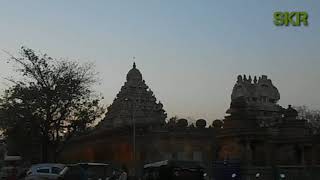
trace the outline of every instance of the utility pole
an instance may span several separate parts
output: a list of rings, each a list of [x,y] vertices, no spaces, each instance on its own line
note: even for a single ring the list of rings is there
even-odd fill
[[[135,114],[136,106],[133,107],[132,117],[132,121],[133,135],[133,163],[134,167],[133,171],[134,170],[133,174],[135,177],[136,173],[136,134],[135,119]]]
[[[126,98],[125,100],[129,105],[129,101],[131,101],[132,105],[131,103],[131,113],[132,129],[132,134],[133,150],[132,148],[133,154],[133,166],[134,164],[133,172],[133,176],[137,175],[136,174],[136,128],[135,113],[137,106],[136,100],[134,99],[130,99]],[[140,96],[140,94],[137,95]]]

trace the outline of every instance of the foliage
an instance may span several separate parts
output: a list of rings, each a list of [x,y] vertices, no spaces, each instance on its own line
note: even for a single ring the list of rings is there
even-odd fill
[[[92,122],[101,116],[105,109],[99,105],[100,97],[94,95],[92,87],[97,81],[92,64],[80,64],[75,62],[54,59],[45,54],[36,54],[32,49],[21,47],[21,57],[18,58],[11,55],[10,60],[18,67],[16,70],[21,77],[17,79],[7,79],[13,84],[5,92],[0,101],[0,113],[1,117],[0,128],[5,132],[7,136],[13,136],[14,132],[20,134],[16,139],[20,140],[26,134],[35,136],[39,136],[43,151],[43,161],[47,161],[48,149],[49,146],[54,149],[58,147],[62,140],[65,133],[72,134],[78,133],[86,130]]]

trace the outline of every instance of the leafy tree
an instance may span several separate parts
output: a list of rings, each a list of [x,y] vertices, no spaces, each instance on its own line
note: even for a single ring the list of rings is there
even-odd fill
[[[99,103],[101,98],[94,93],[92,86],[98,81],[94,72],[92,64],[82,64],[65,60],[60,60],[54,59],[45,54],[40,54],[26,47],[21,47],[21,57],[15,57],[9,54],[11,57],[9,62],[13,62],[17,66],[16,71],[22,77],[14,79],[13,78],[7,79],[13,84],[5,90],[5,92],[0,101],[0,113],[1,119],[0,126],[9,139],[13,138],[19,149],[26,146],[26,136],[34,143],[32,137],[37,139],[41,145],[42,153],[42,161],[49,161],[49,154],[53,153],[53,157],[55,157],[56,150],[65,138],[66,133],[69,136],[86,131],[94,121],[104,113],[104,109]]]

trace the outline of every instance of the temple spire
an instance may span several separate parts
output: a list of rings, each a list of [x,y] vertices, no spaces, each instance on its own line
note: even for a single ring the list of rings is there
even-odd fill
[[[108,110],[103,120],[99,124],[99,126],[106,127],[115,128],[113,127],[129,126],[132,122],[132,118],[134,115],[135,124],[138,126],[148,126],[150,125],[158,127],[164,123],[166,118],[166,114],[163,108],[163,104],[157,102],[157,100],[153,94],[151,90],[149,90],[142,77],[141,72],[137,69],[134,60],[133,62],[133,66],[127,74],[126,78],[127,80],[121,88],[112,104],[108,108]]]
[[[136,69],[136,66],[135,61],[136,57],[134,56],[132,57],[133,61],[133,69]]]

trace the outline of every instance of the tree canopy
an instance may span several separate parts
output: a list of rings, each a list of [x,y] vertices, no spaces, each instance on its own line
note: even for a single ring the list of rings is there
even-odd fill
[[[19,149],[19,143],[25,147],[25,141],[21,138],[26,137],[30,138],[31,143],[35,143],[35,139],[31,137],[36,138],[41,145],[42,153],[42,161],[47,161],[49,157],[50,152],[54,154],[59,145],[60,145],[67,135],[69,136],[86,131],[94,121],[104,113],[104,108],[100,104],[101,97],[96,95],[92,88],[97,82],[97,75],[94,70],[93,65],[88,63],[82,64],[76,62],[64,60],[58,60],[50,57],[46,54],[37,53],[33,50],[22,46],[20,57],[10,56],[10,62],[15,64],[17,68],[15,69],[20,78],[11,78],[7,79],[12,83],[5,91],[0,100],[0,112],[1,118],[0,127],[5,133],[9,139],[13,138]]]

